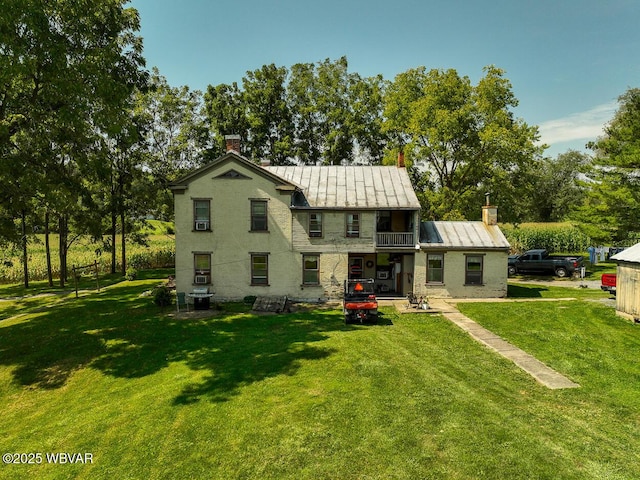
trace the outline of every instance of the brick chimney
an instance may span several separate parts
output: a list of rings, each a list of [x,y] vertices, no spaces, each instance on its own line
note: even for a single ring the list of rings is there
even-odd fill
[[[240,135],[225,135],[226,149],[227,153],[232,151],[235,153],[240,154],[241,139]]]
[[[397,165],[398,168],[405,168],[405,162],[404,153],[401,149],[398,154]]]
[[[482,220],[484,224],[489,226],[493,225],[497,225],[498,221],[497,216],[497,207],[490,205],[489,197],[490,193],[486,193],[485,196],[486,200],[486,204],[482,208]]]

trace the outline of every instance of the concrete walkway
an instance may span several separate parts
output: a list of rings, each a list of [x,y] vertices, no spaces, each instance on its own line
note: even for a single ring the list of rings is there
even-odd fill
[[[497,335],[489,331],[461,313],[450,303],[442,299],[429,299],[430,311],[436,311],[465,331],[473,338],[511,361],[534,378],[540,383],[550,389],[576,388],[581,386],[557,372],[527,353],[509,343]],[[399,311],[407,311],[406,301],[395,303]],[[412,310],[419,313],[419,310]]]

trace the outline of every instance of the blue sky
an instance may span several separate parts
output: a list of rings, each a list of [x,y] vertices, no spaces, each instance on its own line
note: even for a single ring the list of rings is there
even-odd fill
[[[347,56],[350,71],[365,76],[381,74],[388,80],[409,69],[420,66],[442,69],[453,68],[476,83],[483,75],[482,67],[492,64],[504,70],[520,103],[514,113],[530,124],[539,126],[543,141],[551,146],[546,155],[554,156],[571,148],[583,151],[585,143],[596,138],[617,109],[617,98],[631,87],[640,87],[640,0],[360,0],[134,0],[129,3],[140,11],[147,67],[156,66],[172,86],[184,85],[204,91],[209,84],[241,82],[247,71],[258,69],[266,64],[289,67],[297,63],[312,63]]]

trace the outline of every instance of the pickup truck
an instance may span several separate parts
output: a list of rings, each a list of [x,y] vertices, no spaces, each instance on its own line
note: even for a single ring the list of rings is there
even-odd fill
[[[601,278],[601,290],[606,291],[615,296],[616,294],[617,274],[603,274]]]
[[[583,263],[583,257],[579,256],[555,256],[549,255],[547,251],[543,249],[528,250],[524,254],[518,255],[510,255],[508,261],[508,274],[513,275],[517,273],[548,274],[554,274],[561,278],[572,275],[582,267]]]

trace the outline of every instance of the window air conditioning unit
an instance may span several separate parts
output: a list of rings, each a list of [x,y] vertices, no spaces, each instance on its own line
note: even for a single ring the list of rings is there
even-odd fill
[[[196,275],[195,278],[195,283],[198,284],[208,284],[209,282],[209,277],[206,275]]]
[[[207,221],[196,221],[195,224],[195,230],[202,231],[208,230],[209,226],[209,222]]]

